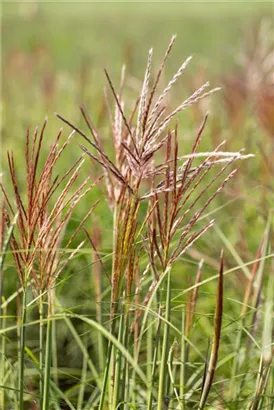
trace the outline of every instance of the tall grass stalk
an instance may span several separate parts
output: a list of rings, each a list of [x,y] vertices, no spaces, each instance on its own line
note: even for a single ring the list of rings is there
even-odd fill
[[[185,377],[186,359],[186,355],[185,330],[185,310],[183,307],[182,311],[181,326],[181,333],[180,348],[181,346],[180,353],[180,383],[179,394],[181,406],[181,410],[185,410],[185,400],[184,396],[185,392],[185,386],[186,382]]]
[[[6,367],[6,335],[2,335],[1,346],[1,365],[0,369],[1,379],[1,384],[3,384],[3,380],[4,376],[6,373],[5,369]],[[4,307],[1,311],[1,329],[5,329],[6,327],[6,323],[7,307]],[[1,408],[5,410],[5,389],[1,387]],[[4,302],[4,298],[3,297],[2,302]]]
[[[146,376],[150,383],[150,381],[152,373],[153,359],[153,350],[154,352],[153,345],[153,334],[154,326],[153,321],[149,318],[147,330],[146,335]],[[151,389],[147,389],[147,403],[149,403],[151,394]],[[156,344],[156,343],[156,339],[155,342],[154,349]],[[149,410],[149,405],[148,408]]]
[[[45,364],[43,378],[43,395],[42,410],[48,410],[50,407],[50,401],[51,371],[52,349],[52,324],[53,302],[51,290],[50,288],[47,295],[47,300],[48,304],[47,309],[46,334],[45,353]]]
[[[84,398],[86,383],[88,383],[87,376],[87,356],[83,354],[83,358],[82,371],[80,385],[77,402],[77,410],[82,410],[84,407]]]
[[[129,374],[129,365],[127,361],[126,361],[124,357],[121,357],[122,363],[121,377],[122,379],[120,389],[121,392],[120,395],[122,401],[125,404],[121,405],[121,410],[126,409],[127,409],[127,405],[126,404],[129,400],[130,375]],[[123,330],[122,328],[123,334],[123,338],[122,343],[124,347],[128,350],[130,350],[130,340],[129,317],[130,313],[129,312],[129,308],[130,307],[126,306],[125,319],[124,317],[125,324]],[[136,363],[137,363],[135,353],[134,351],[134,358]]]
[[[107,386],[109,382],[110,384],[109,377],[109,373],[112,361],[111,360],[113,352],[113,344],[111,340],[109,340],[108,343],[107,353],[106,357],[106,361],[104,370],[104,374],[102,384],[100,396],[100,400],[98,410],[104,410],[105,396],[107,392]],[[115,328],[114,322],[115,324],[115,320],[113,317],[111,324],[110,332],[113,336]],[[111,401],[111,396],[110,399]]]
[[[202,388],[201,396],[199,406],[199,410],[201,410],[205,407],[207,398],[212,384],[216,368],[218,357],[219,349],[221,334],[222,321],[223,313],[223,280],[224,262],[223,251],[221,255],[219,277],[217,289],[217,293],[215,313],[214,320],[214,334],[210,357],[208,365],[205,370],[205,377],[204,382]]]
[[[157,404],[157,410],[165,410],[166,390],[167,368],[167,360],[169,348],[169,335],[170,331],[169,324],[170,319],[171,299],[171,273],[170,269],[167,270],[166,279],[167,283],[166,288],[166,294],[165,317],[166,320],[164,326],[163,341],[162,346],[161,359],[159,373],[158,397]]]
[[[22,293],[21,311],[20,320],[20,327],[19,358],[19,372],[18,376],[19,402],[19,408],[20,410],[24,410],[24,393],[25,387],[24,378],[25,360],[24,362],[25,356],[26,331],[27,309],[27,289],[25,288]]]
[[[44,293],[40,292],[39,305],[39,316],[40,320],[39,333],[39,360],[40,380],[40,408],[42,408],[43,404],[44,379],[44,366],[45,364],[44,349],[44,309],[43,294]]]
[[[56,386],[58,387],[59,378],[58,377],[58,370],[57,372],[58,366],[58,348],[57,339],[58,341],[57,326],[56,321],[53,320],[52,323],[52,365],[55,370],[56,370],[53,374],[52,378]],[[51,290],[53,297],[52,295],[52,299],[56,304],[56,297],[55,288]],[[55,312],[55,306],[54,304],[52,313],[54,316]]]
[[[94,286],[94,290],[96,307],[96,318],[97,322],[102,324],[102,274],[105,268],[98,252],[98,248],[100,244],[101,239],[101,235],[100,228],[94,225],[93,230],[93,237],[92,239],[87,229],[84,226],[83,228],[90,243],[93,249],[92,254],[93,273],[93,278],[92,282]],[[98,333],[98,351],[100,370],[100,374],[102,374],[104,370],[105,360],[105,345],[103,337],[101,333]]]
[[[116,351],[115,364],[115,370],[113,376],[112,374],[113,380],[113,399],[112,406],[115,410],[117,408],[119,401],[120,403],[119,397],[120,399],[121,384],[125,383],[125,379],[121,380],[121,373],[122,375],[121,366],[121,362],[122,360],[120,351]],[[124,324],[124,314],[125,313],[121,312],[119,323],[118,337],[118,341],[123,344]]]
[[[157,325],[156,326],[155,340],[153,352],[153,359],[152,363],[151,372],[148,376],[149,376],[148,380],[149,380],[148,398],[147,405],[147,410],[152,410],[153,406],[153,402],[154,392],[156,373],[157,367],[157,363],[159,346],[160,338],[160,334],[162,322],[161,318],[162,306],[159,306]]]

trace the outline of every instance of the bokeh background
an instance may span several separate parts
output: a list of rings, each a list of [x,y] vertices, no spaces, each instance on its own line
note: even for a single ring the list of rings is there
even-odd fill
[[[77,105],[84,100],[96,114],[100,112],[100,98],[102,94],[102,86],[106,84],[103,70],[106,66],[116,83],[122,64],[126,64],[128,77],[128,86],[136,92],[146,64],[147,52],[150,47],[154,48],[154,65],[155,71],[172,34],[177,33],[177,41],[166,71],[166,79],[175,72],[182,61],[191,54],[194,58],[184,78],[177,87],[172,97],[181,99],[182,92],[196,86],[200,80],[207,79],[212,80],[212,85],[224,85],[224,77],[234,73],[235,65],[244,64],[242,54],[252,52],[258,59],[263,51],[252,36],[259,34],[261,20],[273,20],[273,6],[272,2],[123,2],[82,2],[4,1],[2,9],[2,74],[3,78],[2,101],[3,122],[2,127],[3,138],[8,139],[6,130],[19,132],[26,124],[40,123],[45,114],[51,117],[55,110],[71,115],[77,111]],[[262,41],[266,42],[274,32],[261,32]],[[248,75],[248,62],[242,70],[241,76]]]

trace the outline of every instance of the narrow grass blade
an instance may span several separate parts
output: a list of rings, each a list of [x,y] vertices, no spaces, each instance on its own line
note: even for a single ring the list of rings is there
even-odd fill
[[[182,311],[181,328],[181,340],[180,367],[180,385],[179,394],[181,405],[181,409],[184,410],[185,402],[185,396],[184,398],[185,390],[185,386],[186,382],[185,378],[185,374],[186,360],[185,362],[186,354],[185,331],[185,310],[183,307]]]
[[[43,383],[44,381],[43,396],[43,401],[42,410],[47,410],[49,409],[50,401],[50,394],[51,372],[51,364],[52,342],[52,324],[51,319],[48,315],[47,328],[46,340],[45,351],[45,369],[44,378]]]
[[[165,408],[166,381],[167,373],[167,362],[169,339],[169,331],[170,329],[169,324],[165,323],[163,339],[162,350],[159,375],[158,397],[157,410],[164,410]],[[166,303],[165,318],[168,323],[170,321],[171,296],[171,274],[169,269],[167,276],[166,299]]]
[[[121,380],[121,352],[117,349],[115,361],[114,375],[114,380],[113,399],[112,404],[113,408],[116,408],[118,404],[119,400],[120,384],[126,382],[123,380]],[[118,342],[121,343],[122,341],[124,322],[124,312],[121,313],[121,314],[119,326],[118,338]]]
[[[5,373],[6,355],[6,335],[4,335],[2,336],[1,345],[1,365],[0,372],[1,380],[1,384],[3,384],[3,379],[6,372]],[[2,312],[2,314],[1,327],[5,329],[6,325],[7,308],[4,308]],[[0,401],[2,410],[3,409],[5,409],[5,397],[6,393],[5,388],[1,388],[1,401]]]
[[[147,410],[152,410],[154,391],[155,375],[156,375],[157,363],[158,352],[160,336],[161,324],[162,323],[161,318],[161,311],[162,309],[160,305],[158,319],[155,337],[154,349],[152,366],[151,370],[151,374],[148,376],[149,380],[148,398],[147,405]]]
[[[77,402],[77,410],[82,410],[83,408],[84,398],[86,379],[87,381],[87,356],[83,354],[82,374],[81,375],[81,384],[79,390]]]
[[[172,388],[173,391],[177,402],[180,410],[183,410],[183,405],[178,393],[175,382],[174,372],[172,368],[173,354],[174,349],[177,347],[177,343],[175,339],[169,351],[168,360],[168,368],[169,376]]]
[[[201,397],[199,405],[199,410],[201,410],[205,407],[207,398],[211,388],[216,368],[217,363],[221,332],[222,321],[223,305],[223,270],[224,264],[223,251],[221,255],[219,277],[217,291],[217,296],[215,312],[214,329],[214,335],[212,347],[211,354],[208,366],[206,373],[205,380],[202,390]]]
[[[27,305],[27,297],[26,290],[24,290],[22,295],[21,314],[20,331],[19,352],[19,408],[20,410],[24,410],[24,368],[25,364],[24,360],[25,356],[25,347],[26,325],[26,317],[27,311],[26,313]]]

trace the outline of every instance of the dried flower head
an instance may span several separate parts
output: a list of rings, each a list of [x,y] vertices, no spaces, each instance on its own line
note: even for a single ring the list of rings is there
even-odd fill
[[[45,291],[54,285],[56,279],[64,267],[75,254],[83,244],[82,242],[74,252],[64,259],[66,251],[84,222],[94,209],[95,203],[74,232],[61,253],[59,251],[66,226],[75,207],[78,203],[98,181],[91,183],[88,176],[77,188],[76,186],[84,160],[83,155],[67,170],[63,176],[54,176],[54,170],[56,163],[72,139],[74,132],[72,132],[59,149],[58,144],[62,134],[62,129],[58,134],[49,151],[46,160],[42,163],[41,152],[47,122],[46,118],[40,132],[37,127],[31,138],[29,128],[26,134],[25,157],[26,163],[27,197],[26,201],[20,191],[13,152],[8,154],[9,171],[14,193],[15,203],[14,205],[2,183],[1,186],[2,192],[6,202],[5,222],[8,227],[12,226],[11,219],[18,215],[15,229],[11,236],[10,244],[19,277],[24,289],[27,285],[29,278],[33,279],[33,288],[36,293]],[[57,193],[61,187],[61,192]]]

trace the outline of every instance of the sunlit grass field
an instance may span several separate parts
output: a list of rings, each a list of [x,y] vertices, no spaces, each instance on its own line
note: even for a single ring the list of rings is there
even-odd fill
[[[136,100],[142,93],[149,50],[153,47],[149,91],[157,77],[157,71],[172,35],[177,34],[177,38],[163,70],[156,93],[156,99],[188,56],[193,58],[164,99],[167,116],[209,79],[211,88],[222,87],[219,91],[187,107],[170,122],[170,131],[177,129],[178,157],[191,154],[198,131],[207,114],[208,118],[197,153],[210,153],[225,140],[219,151],[255,155],[231,165],[239,170],[212,201],[213,187],[207,189],[212,177],[206,174],[198,185],[204,193],[195,203],[194,212],[209,201],[209,205],[197,221],[198,230],[214,219],[215,223],[176,260],[171,270],[165,269],[158,283],[152,260],[154,252],[158,255],[157,270],[168,245],[156,250],[156,235],[161,236],[161,217],[155,238],[151,232],[159,216],[156,203],[138,203],[137,230],[122,241],[135,244],[136,256],[131,249],[126,257],[134,264],[119,267],[126,277],[132,271],[138,289],[138,279],[146,272],[139,298],[127,295],[126,280],[120,283],[116,295],[114,282],[109,282],[108,275],[114,275],[118,247],[114,246],[117,219],[122,218],[116,229],[131,229],[135,222],[132,202],[119,202],[111,208],[102,181],[85,194],[75,207],[58,242],[58,253],[69,243],[66,255],[73,256],[52,285],[35,293],[29,276],[24,285],[18,278],[11,233],[13,214],[8,224],[3,210],[1,221],[1,334],[1,409],[87,409],[211,409],[238,410],[273,409],[273,248],[273,149],[274,135],[273,112],[273,4],[265,2],[100,2],[2,2],[1,178],[5,192],[15,210],[18,206],[12,186],[6,151],[13,151],[18,189],[24,203],[29,200],[25,167],[25,144],[27,128],[32,136],[37,126],[39,133],[47,116],[47,122],[37,170],[42,173],[43,164],[61,127],[64,132],[57,147],[61,146],[73,129],[57,117],[56,112],[92,138],[79,106],[84,103],[110,162],[118,161],[112,134],[119,114],[111,86],[119,93],[121,70],[125,63],[123,92],[126,118],[130,118]],[[77,132],[54,167],[54,175],[62,175],[81,157],[83,138]],[[102,175],[100,167],[87,156],[75,183],[75,190],[88,175],[92,181]],[[156,164],[168,163],[164,145],[155,155]],[[70,243],[70,239],[85,216],[96,202],[96,207]],[[153,279],[158,284],[148,305],[146,299]],[[26,297],[26,318],[22,327],[22,295]],[[140,196],[149,191],[149,182],[143,181]],[[20,229],[20,218],[13,226],[15,238]],[[147,256],[150,233],[154,251]],[[51,198],[58,203],[58,189]],[[80,252],[72,253],[83,240]],[[174,246],[179,237],[179,232],[170,245]],[[215,165],[215,175],[220,171],[220,165]],[[26,330],[22,348],[22,328]],[[198,156],[191,166],[198,167]],[[3,238],[10,238],[9,247]],[[106,79],[105,68],[111,80]]]

